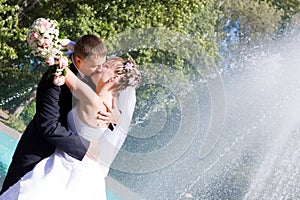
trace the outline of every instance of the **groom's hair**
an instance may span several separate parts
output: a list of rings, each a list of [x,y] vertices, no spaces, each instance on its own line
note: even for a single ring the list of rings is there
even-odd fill
[[[100,38],[95,35],[89,34],[88,34],[79,38],[75,45],[74,50],[74,56],[77,57],[84,59],[89,56],[94,55],[101,57],[105,57],[107,54],[107,49],[104,43]]]

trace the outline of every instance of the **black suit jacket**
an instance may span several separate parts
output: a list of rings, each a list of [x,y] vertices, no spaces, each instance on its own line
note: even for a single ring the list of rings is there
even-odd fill
[[[38,162],[54,153],[55,149],[57,148],[65,152],[71,156],[79,160],[82,160],[86,152],[89,145],[88,141],[78,135],[73,134],[68,128],[67,123],[67,116],[72,107],[72,95],[68,87],[65,85],[59,87],[53,84],[53,77],[49,69],[43,76],[37,88],[36,107],[36,113],[32,121],[31,121],[22,135],[14,153],[12,161],[2,187],[2,193],[15,183],[28,172],[31,171]],[[69,67],[73,72],[77,73],[77,71],[73,64]]]

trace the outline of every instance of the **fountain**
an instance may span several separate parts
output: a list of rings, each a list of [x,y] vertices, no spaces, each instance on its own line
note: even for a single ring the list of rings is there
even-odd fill
[[[147,117],[149,123],[142,125],[137,124],[132,126],[126,142],[117,157],[111,168],[110,175],[128,188],[142,199],[164,200],[169,199],[286,199],[299,199],[300,183],[300,153],[300,61],[300,40],[296,37],[290,37],[266,47],[250,50],[236,61],[232,62],[228,68],[212,73],[207,73],[197,69],[197,60],[190,61],[195,68],[192,82],[182,81],[186,75],[178,82],[172,80],[163,86],[171,97],[165,101],[176,102],[170,111],[162,107],[153,109]],[[115,52],[123,52],[131,48],[130,45],[136,48],[163,48],[158,38],[158,34],[170,34],[173,43],[178,44],[179,37],[165,30],[151,33],[147,30],[126,33],[113,41],[122,41],[124,37],[133,39],[115,46]],[[150,84],[145,73],[146,81],[142,87],[146,88]],[[156,67],[167,68],[169,67],[155,62]],[[150,37],[150,43],[142,39]],[[159,75],[151,79],[160,80]],[[172,74],[165,75],[172,79]],[[158,87],[162,84],[157,81]]]

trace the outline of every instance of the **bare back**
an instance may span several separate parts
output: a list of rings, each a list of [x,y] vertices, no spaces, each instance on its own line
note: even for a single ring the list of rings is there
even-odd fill
[[[101,124],[101,120],[97,119],[97,113],[100,111],[107,111],[107,107],[111,108],[113,104],[113,97],[112,93],[108,92],[107,92],[103,95],[99,95],[94,92],[89,86],[77,78],[77,77],[72,71],[67,68],[66,67],[67,72],[66,77],[66,83],[78,99],[80,101],[78,101],[76,106],[79,117],[83,122],[92,127],[97,127],[101,128],[108,127],[108,123],[104,121]]]
[[[113,96],[108,94],[109,95],[101,96],[94,96],[93,94],[92,101],[80,101],[80,98],[76,106],[77,111],[80,118],[83,122],[92,127],[102,127],[100,128],[108,127],[108,122],[97,119],[96,119],[98,111],[102,112],[107,111],[107,107],[103,104],[105,103],[108,107],[112,107]]]

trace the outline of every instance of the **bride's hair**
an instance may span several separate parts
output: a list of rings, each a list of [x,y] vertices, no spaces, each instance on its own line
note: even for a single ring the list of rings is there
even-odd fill
[[[120,75],[121,78],[115,86],[115,92],[118,93],[125,89],[129,86],[136,87],[138,87],[141,82],[141,73],[138,68],[140,68],[132,58],[128,58],[127,62],[123,59],[119,57],[114,57],[109,59],[106,63],[109,67],[114,69],[116,74]]]

